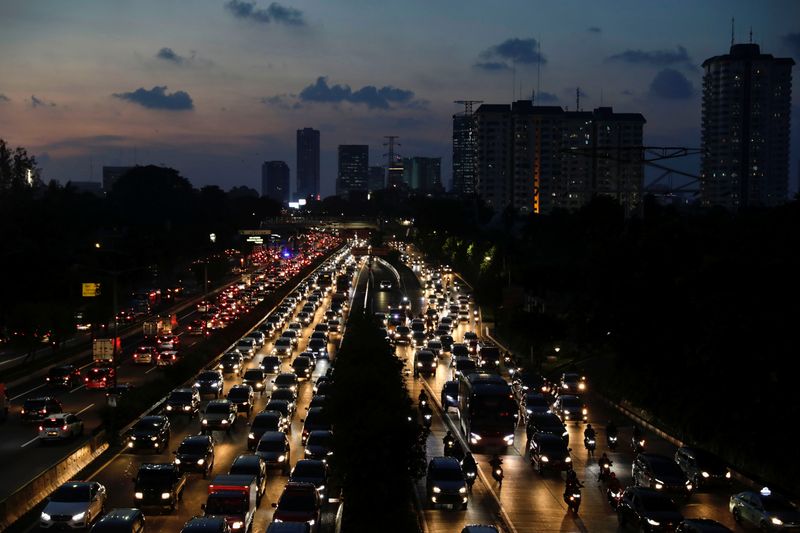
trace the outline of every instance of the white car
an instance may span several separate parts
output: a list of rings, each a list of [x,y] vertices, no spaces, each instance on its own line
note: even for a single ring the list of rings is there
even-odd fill
[[[235,348],[241,353],[243,357],[247,358],[251,358],[255,355],[256,349],[255,341],[249,337],[244,338],[240,339]]]
[[[76,415],[68,413],[57,413],[49,416],[40,422],[39,429],[39,437],[42,441],[65,440],[83,434],[83,423]]]
[[[107,496],[105,487],[98,482],[70,481],[57,488],[51,495],[45,507],[42,511],[40,517],[40,527],[44,529],[56,528],[61,529],[87,529],[102,515]]]

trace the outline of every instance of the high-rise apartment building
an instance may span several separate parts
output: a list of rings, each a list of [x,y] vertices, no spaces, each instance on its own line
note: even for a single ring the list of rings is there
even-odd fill
[[[288,165],[283,161],[268,161],[263,163],[262,168],[262,196],[269,197],[281,203],[287,203],[290,199],[290,173]]]
[[[791,94],[791,72],[794,61],[790,58],[776,58],[769,54],[762,54],[758,44],[733,44],[728,54],[712,57],[703,62],[702,130],[701,201],[704,206],[722,206],[731,210],[759,206],[773,206],[786,202],[788,195]]]
[[[338,173],[336,187],[336,195],[349,198],[354,197],[359,197],[366,194],[368,190],[369,168],[369,147],[366,145],[339,145],[338,150]]]
[[[371,192],[379,190],[386,188],[385,178],[385,174],[386,170],[383,166],[369,166],[368,190]]]
[[[557,208],[572,210],[582,207],[596,195],[612,196],[630,213],[640,205],[644,176],[642,162],[630,160],[630,147],[642,145],[644,117],[636,113],[614,113],[611,108],[599,108],[592,111],[565,111],[559,106],[533,106],[531,101],[521,100],[509,105],[483,104],[476,112],[477,136],[477,193],[497,211],[510,206],[521,212],[548,213]]]
[[[310,196],[318,197],[320,193],[320,131],[312,128],[297,129],[296,138],[296,157],[297,161],[296,172],[296,190],[295,195],[297,199],[304,199]]]
[[[441,158],[423,157],[412,157],[403,159],[403,180],[410,189],[426,193],[438,193],[442,191],[441,176]]]
[[[452,141],[453,145],[452,168],[452,191],[461,196],[467,196],[475,194],[477,154],[477,129],[476,118],[474,114],[461,113],[453,115],[453,134]]]

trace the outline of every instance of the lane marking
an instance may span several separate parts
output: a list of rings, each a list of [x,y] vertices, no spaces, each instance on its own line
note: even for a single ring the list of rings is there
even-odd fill
[[[157,369],[158,367],[154,365],[155,366],[153,366],[144,373],[147,374],[148,374],[153,371]]]
[[[34,442],[39,439],[39,438],[38,434],[37,436],[25,443],[20,446],[21,448],[25,447],[30,444]]]
[[[69,391],[70,394],[75,392],[85,387],[85,384],[81,384],[81,385]]]
[[[74,414],[79,415],[81,414],[96,404],[92,403],[90,404],[76,413]]]
[[[45,386],[45,384],[41,384],[25,392],[11,398],[10,397],[10,401],[13,401],[27,395],[28,394]]]

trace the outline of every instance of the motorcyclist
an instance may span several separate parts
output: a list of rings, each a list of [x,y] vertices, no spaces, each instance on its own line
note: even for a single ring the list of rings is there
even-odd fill
[[[599,472],[598,479],[602,481],[609,471],[612,465],[612,462],[605,452],[604,452],[598,461],[598,464],[600,468]]]
[[[492,466],[493,469],[497,469],[502,467],[503,463],[502,459],[496,454],[494,454],[492,458],[491,458],[489,462],[490,466]]]
[[[418,397],[418,402],[420,406],[425,405],[427,405],[428,401],[428,397],[425,390],[423,388],[420,393]]]
[[[467,452],[464,457],[461,463],[462,470],[466,478],[468,484],[471,489],[473,483],[474,483],[477,476],[477,464],[471,452]]]
[[[454,437],[449,429],[446,434],[443,438],[443,442],[445,453],[445,455],[448,455],[448,451],[453,449],[455,445],[456,441],[455,437]]]
[[[640,429],[638,425],[634,425],[632,434],[633,438],[635,441],[639,441],[642,439],[643,435],[642,430]]]
[[[607,488],[610,493],[619,493],[622,489],[622,485],[619,480],[616,476],[615,472],[611,472],[609,476],[607,484]]]
[[[613,421],[610,420],[607,425],[606,428],[606,433],[608,437],[616,437],[618,434],[618,430],[616,426]]]
[[[503,462],[501,458],[495,453],[489,462],[489,463],[492,468],[492,475],[494,479],[498,481],[499,487],[500,489],[502,486],[503,477],[502,474],[502,466]]]
[[[577,491],[584,486],[578,478],[576,473],[574,469],[570,468],[567,471],[565,487],[563,496],[566,502],[569,497],[575,491]]]
[[[594,429],[590,423],[588,423],[584,431],[584,438],[587,440],[594,440],[596,437],[596,433]]]

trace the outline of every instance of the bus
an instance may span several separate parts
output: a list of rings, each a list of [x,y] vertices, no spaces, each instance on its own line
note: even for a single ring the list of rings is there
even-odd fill
[[[519,414],[510,385],[500,376],[496,374],[475,372],[459,376],[458,413],[461,430],[472,448],[499,449],[514,445],[515,432]]]

